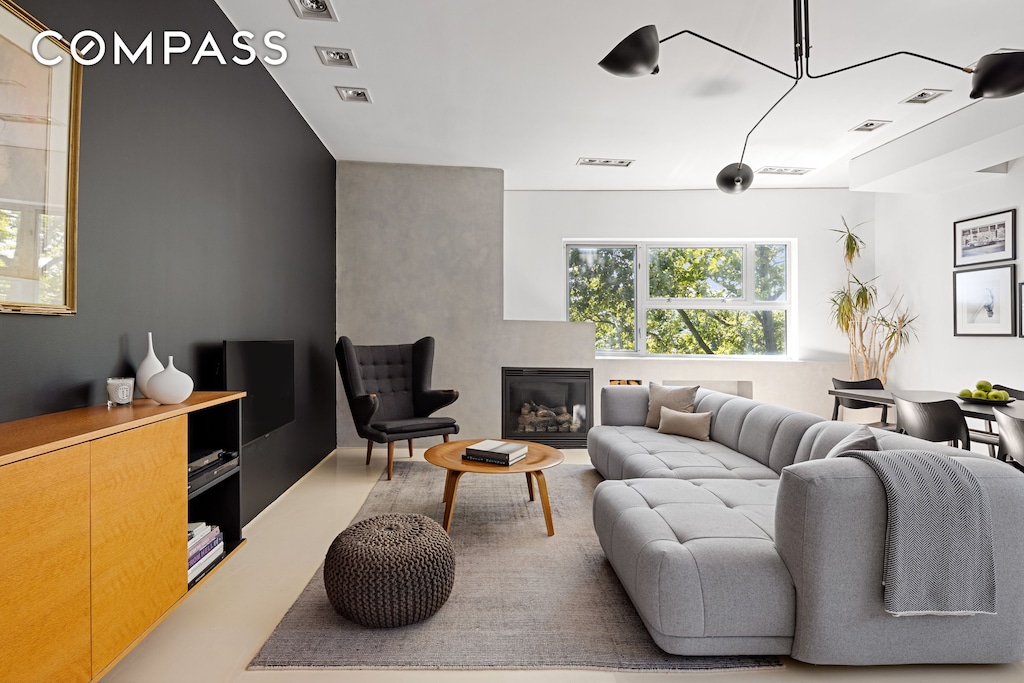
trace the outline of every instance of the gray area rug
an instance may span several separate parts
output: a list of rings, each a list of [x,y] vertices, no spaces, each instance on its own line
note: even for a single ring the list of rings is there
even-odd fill
[[[601,475],[588,465],[562,465],[546,471],[556,536],[547,536],[540,501],[529,502],[524,475],[464,475],[460,482],[451,533],[456,553],[456,579],[450,598],[436,615],[420,623],[400,628],[376,630],[354,624],[336,614],[327,600],[320,568],[248,667],[252,669],[282,668],[287,669],[598,669],[628,671],[707,671],[782,667],[778,657],[684,657],[665,654],[653,643],[603,553],[592,526],[591,497]],[[354,521],[389,512],[421,513],[442,522],[444,471],[425,462],[396,461],[393,481],[378,481]]]

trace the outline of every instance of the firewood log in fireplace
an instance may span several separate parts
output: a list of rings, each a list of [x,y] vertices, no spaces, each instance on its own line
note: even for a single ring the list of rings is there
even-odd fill
[[[565,405],[552,408],[530,402],[522,404],[517,421],[518,426],[516,431],[523,432],[576,432],[580,430],[581,424],[579,420],[575,420]]]

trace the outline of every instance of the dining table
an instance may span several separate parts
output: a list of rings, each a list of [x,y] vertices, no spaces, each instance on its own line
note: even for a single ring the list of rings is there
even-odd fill
[[[974,418],[994,423],[995,417],[992,404],[977,403],[963,400],[956,393],[930,390],[852,389],[830,389],[828,393],[834,397],[853,399],[875,404],[892,406],[896,405],[893,399],[894,393],[901,398],[917,402],[930,402],[951,399],[957,403],[966,418]],[[999,406],[1000,410],[1019,419],[1024,419],[1024,401],[1011,401],[1006,406]]]

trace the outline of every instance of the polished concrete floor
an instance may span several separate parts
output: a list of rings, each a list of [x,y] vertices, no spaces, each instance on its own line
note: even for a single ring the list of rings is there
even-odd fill
[[[684,680],[700,677],[721,681],[766,682],[828,678],[845,682],[892,680],[938,683],[969,681],[1024,681],[1024,664],[997,666],[817,667],[786,659],[786,669],[745,672],[698,674],[651,674],[569,671],[246,671],[246,666],[317,569],[333,537],[350,522],[383,470],[385,449],[379,448],[370,468],[365,466],[365,449],[342,449],[332,454],[244,529],[248,542],[103,679],[105,683],[192,683],[234,681],[253,683],[314,683],[332,681],[377,683],[450,681],[454,682],[483,681],[526,683],[568,682],[629,683]],[[589,463],[585,450],[566,451],[566,462]],[[416,450],[415,458],[422,459],[422,450]]]

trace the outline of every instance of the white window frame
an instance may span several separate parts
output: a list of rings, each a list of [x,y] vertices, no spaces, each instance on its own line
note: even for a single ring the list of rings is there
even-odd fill
[[[664,358],[668,357],[691,358],[745,358],[750,359],[791,358],[795,347],[796,301],[794,283],[796,240],[789,238],[761,238],[736,240],[563,240],[566,320],[569,312],[569,262],[571,249],[620,247],[635,249],[636,280],[635,325],[635,350],[594,349],[597,356],[626,356]],[[786,353],[777,355],[759,355],[657,354],[647,352],[647,313],[648,309],[729,310],[782,310],[786,312]],[[667,248],[738,248],[743,249],[743,297],[711,298],[650,297],[648,260],[650,249]],[[786,245],[786,299],[782,301],[759,301],[755,299],[756,287],[755,258],[757,245]]]

